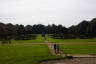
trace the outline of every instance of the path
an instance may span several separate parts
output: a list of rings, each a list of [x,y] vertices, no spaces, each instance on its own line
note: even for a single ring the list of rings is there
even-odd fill
[[[60,50],[55,49],[57,50],[55,50],[54,48],[54,44],[59,45],[60,44],[64,44],[62,43],[50,43],[46,40],[43,42],[47,44],[50,51],[53,55],[59,55],[65,57],[67,55],[65,54]],[[57,52],[57,53],[56,54],[56,52]]]
[[[41,45],[47,44],[51,44],[49,45],[55,44],[62,45],[67,44],[71,44],[69,43],[48,43],[49,42],[47,41],[44,42],[48,42],[46,43],[17,43],[5,44],[0,43],[0,45],[36,45],[43,44]],[[80,43],[70,43],[73,44],[82,44]],[[91,43],[87,43],[85,44],[89,44]],[[96,44],[96,43],[92,43],[92,44]]]
[[[79,58],[67,59],[54,60],[42,62],[41,64],[96,64],[96,56],[95,58],[93,57],[90,58],[86,57],[85,58],[77,57]]]
[[[44,43],[47,44],[50,51],[53,55],[55,54],[56,55],[55,51],[54,50],[54,44],[47,43],[49,42],[47,41],[46,39]]]

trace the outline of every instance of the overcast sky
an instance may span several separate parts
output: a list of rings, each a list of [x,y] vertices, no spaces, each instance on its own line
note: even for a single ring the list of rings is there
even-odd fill
[[[0,0],[0,22],[6,23],[21,24],[27,25],[28,24],[32,25],[35,24],[42,24],[46,25],[51,24],[61,24],[67,27],[72,26],[70,25],[75,25],[84,20],[91,20],[91,19],[96,17],[96,0]]]

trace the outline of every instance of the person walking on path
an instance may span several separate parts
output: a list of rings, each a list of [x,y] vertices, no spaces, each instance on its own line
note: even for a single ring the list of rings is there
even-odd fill
[[[57,54],[59,54],[59,45],[55,44],[53,45],[54,49],[54,52]]]

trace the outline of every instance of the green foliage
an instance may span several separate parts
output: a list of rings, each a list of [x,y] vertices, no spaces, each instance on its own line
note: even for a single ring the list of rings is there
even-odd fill
[[[46,26],[41,24],[29,25],[23,26],[25,25],[19,24],[21,25],[18,24],[14,25],[10,23],[6,24],[2,23],[0,23],[0,38],[7,39],[7,37],[10,37],[15,36],[12,38],[17,37],[17,39],[23,38],[24,39],[28,39],[30,38],[25,38],[25,35],[34,34],[42,34],[43,32],[47,34],[63,34],[63,37],[61,35],[60,37],[68,39],[69,38],[78,38],[76,37],[80,38],[84,39],[82,38],[87,38],[96,37],[96,29],[95,31],[96,27],[96,18],[93,18],[90,22],[85,20],[79,23],[78,25],[72,26],[68,28],[67,28],[59,24],[60,25],[56,25],[54,24]],[[80,36],[83,35],[83,37]]]
[[[22,35],[19,35],[15,36],[15,40],[34,40],[38,37],[37,36],[36,34],[26,34]]]

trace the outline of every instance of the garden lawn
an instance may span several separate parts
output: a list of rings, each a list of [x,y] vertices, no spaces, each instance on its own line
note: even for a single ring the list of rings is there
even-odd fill
[[[42,36],[40,34],[36,36],[38,37],[34,40],[12,40],[12,43],[43,43],[44,41],[43,39],[42,41]]]
[[[51,43],[96,43],[96,38],[88,39],[54,39],[48,36],[47,35],[47,40]]]
[[[96,44],[63,44],[65,45],[60,45],[60,50],[61,50],[66,54],[96,54]]]
[[[0,64],[39,64],[40,61],[49,59],[60,58],[58,55],[58,57],[53,55],[49,52],[49,48],[48,50],[47,45],[1,45],[0,48]]]

